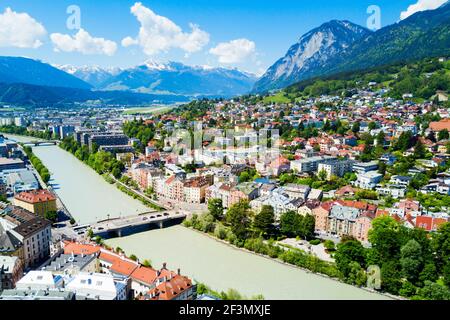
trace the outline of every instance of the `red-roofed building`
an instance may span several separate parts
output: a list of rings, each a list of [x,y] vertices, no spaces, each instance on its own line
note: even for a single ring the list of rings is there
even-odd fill
[[[139,298],[139,300],[166,300],[164,301],[173,300],[194,300],[196,291],[195,286],[192,285],[192,281],[188,278],[177,274],[166,281],[162,282],[156,287],[147,292],[146,294]]]
[[[128,285],[128,292],[132,290],[132,296],[141,300],[193,300],[196,294],[196,287],[189,278],[181,275],[179,268],[177,273],[167,269],[164,262],[162,270],[156,270],[150,267],[146,267],[135,261],[128,258],[123,254],[117,253],[94,244],[88,244],[65,241],[63,244],[64,253],[78,255],[97,255],[97,268],[99,272],[112,275],[121,279],[127,279]]]
[[[432,231],[437,231],[441,225],[449,221],[446,219],[440,218],[436,218],[429,216],[417,216],[416,219],[415,223],[417,228],[421,228],[426,230],[427,231],[431,232]]]
[[[35,191],[24,192],[17,194],[14,198],[14,204],[17,206],[27,210],[37,215],[42,216],[49,212],[57,212],[56,198],[54,194],[47,190],[33,190]]]

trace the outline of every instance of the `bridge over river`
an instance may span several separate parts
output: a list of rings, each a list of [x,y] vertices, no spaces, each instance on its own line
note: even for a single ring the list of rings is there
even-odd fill
[[[55,141],[48,141],[41,140],[37,141],[32,141],[23,143],[24,146],[32,146],[36,147],[41,146],[46,146],[57,145],[61,142],[59,141],[53,140]]]
[[[138,232],[145,231],[153,227],[161,229],[167,226],[171,226],[179,223],[186,218],[186,214],[184,213],[170,211],[162,212],[158,212],[154,212],[144,213],[139,215],[103,220],[89,226],[90,227],[94,235],[104,237],[102,238],[120,237]]]

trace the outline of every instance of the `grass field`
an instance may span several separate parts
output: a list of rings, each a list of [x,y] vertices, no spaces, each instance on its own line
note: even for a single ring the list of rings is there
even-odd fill
[[[278,92],[278,93],[272,96],[265,97],[264,99],[264,103],[289,103],[291,100],[282,92]]]
[[[132,108],[124,111],[124,114],[128,115],[145,114],[162,114],[167,112],[176,107],[174,106],[154,106],[150,107]]]

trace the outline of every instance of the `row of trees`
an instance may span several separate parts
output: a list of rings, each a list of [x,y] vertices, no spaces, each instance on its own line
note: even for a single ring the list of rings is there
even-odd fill
[[[93,150],[89,150],[88,146],[83,146],[76,141],[71,137],[67,137],[61,142],[60,147],[65,150],[74,154],[77,158],[85,163],[94,169],[97,173],[102,174],[113,174],[116,178],[120,178],[123,171],[125,167],[123,163],[115,158],[111,153],[100,151],[94,145]]]
[[[31,147],[24,147],[24,151],[26,154],[29,160],[33,166],[39,174],[42,179],[44,183],[48,183],[51,179],[51,175],[49,171],[46,166],[42,163],[40,159],[36,156],[34,154]]]
[[[290,212],[284,213],[281,217],[281,221],[278,227],[275,225],[273,208],[270,206],[264,206],[258,214],[254,213],[246,201],[242,201],[230,207],[225,214],[221,199],[211,199],[208,205],[209,209],[209,213],[201,216],[194,215],[190,220],[186,220],[184,224],[188,227],[192,227],[203,232],[209,233],[236,246],[241,247],[253,252],[282,260],[287,263],[335,278],[340,277],[339,272],[333,263],[323,261],[314,256],[297,249],[288,249],[276,244],[275,239],[282,237],[301,237],[308,240],[313,238],[315,221],[314,217],[309,215],[303,217],[295,212]]]

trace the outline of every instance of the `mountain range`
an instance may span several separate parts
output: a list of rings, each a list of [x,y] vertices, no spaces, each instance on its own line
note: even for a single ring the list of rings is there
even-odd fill
[[[81,103],[94,100],[106,104],[123,104],[138,105],[152,103],[165,103],[186,102],[195,98],[208,97],[229,97],[249,92],[256,80],[256,76],[234,69],[185,66],[181,63],[171,62],[164,64],[149,62],[133,68],[125,69],[90,66],[77,67],[69,65],[53,66],[40,61],[22,57],[0,57],[0,102],[30,105]]]
[[[280,89],[300,81],[322,76],[327,76],[339,73],[361,70],[400,62],[411,61],[439,55],[448,55],[450,51],[450,5],[448,2],[435,10],[419,12],[395,24],[380,29],[376,31],[372,31],[347,21],[333,21],[326,23],[302,36],[299,41],[290,48],[284,57],[271,66],[267,71],[256,83],[252,91],[256,93],[260,93]]]
[[[229,97],[248,93],[252,88],[257,79],[255,75],[243,72],[236,69],[215,68],[200,66],[188,66],[178,62],[158,63],[153,61],[149,61],[141,65],[127,69],[112,69],[91,68],[62,67],[60,68],[87,82],[94,86],[98,90],[109,91],[113,90],[118,91],[128,91],[140,93],[184,95],[196,97],[201,96],[220,96]]]

